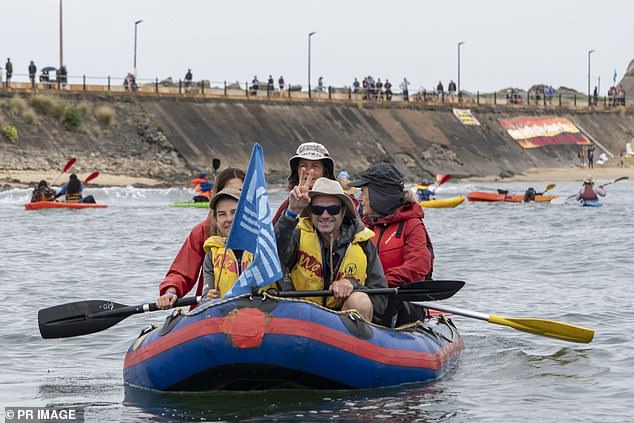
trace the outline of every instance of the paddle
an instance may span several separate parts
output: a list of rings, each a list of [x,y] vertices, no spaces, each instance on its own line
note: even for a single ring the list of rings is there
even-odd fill
[[[551,190],[555,188],[557,184],[551,183],[547,185],[545,190],[540,194],[538,195],[542,195]]]
[[[438,305],[435,303],[419,302],[415,304],[431,309],[450,313],[485,321],[496,324],[513,328],[517,330],[530,333],[541,336],[548,337],[571,342],[590,343],[594,335],[594,331],[590,329],[550,320],[530,318],[516,318],[499,316],[494,314],[486,314],[443,305]]]
[[[217,171],[220,167],[221,163],[220,159],[216,158],[215,157],[212,161],[212,166],[214,177],[216,176]]]
[[[555,199],[550,203],[557,204],[562,204],[571,199],[575,197],[576,197],[577,193],[576,193],[564,198],[559,198]],[[608,182],[604,184],[599,185],[600,188],[616,183],[623,180],[628,180],[629,178],[628,176],[625,176],[617,178],[614,181]]]
[[[443,184],[448,181],[452,178],[452,175],[443,175],[440,174],[436,175],[436,183],[437,187],[441,186]]]
[[[86,184],[100,175],[99,171],[94,171],[86,177],[83,183]]]
[[[362,292],[371,295],[392,295],[410,301],[430,301],[447,299],[451,297],[463,287],[465,283],[464,281],[445,280],[430,280],[428,281],[414,282],[395,288],[362,288],[354,289],[353,292]],[[332,290],[300,291],[278,291],[273,289],[266,291],[272,295],[283,298],[316,297],[327,297],[332,296]]]
[[[89,300],[60,305],[40,310],[38,314],[38,322],[41,335],[43,339],[73,337],[98,332],[113,326],[131,315],[159,310],[155,303],[149,303],[133,306],[128,306],[105,300]],[[202,297],[189,297],[179,299],[174,303],[174,307],[186,306],[198,303]]]
[[[64,167],[61,173],[54,179],[50,185],[50,186],[54,185],[57,180],[58,180],[60,176],[70,169],[75,163],[77,159],[73,157],[74,158],[69,159],[65,166]]]

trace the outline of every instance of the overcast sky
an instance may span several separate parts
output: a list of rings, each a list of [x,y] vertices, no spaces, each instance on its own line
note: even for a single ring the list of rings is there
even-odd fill
[[[308,32],[317,31],[312,38],[312,85],[322,75],[326,85],[343,86],[366,75],[390,79],[396,85],[406,75],[414,89],[435,87],[440,79],[446,87],[450,78],[457,82],[457,42],[465,41],[461,48],[461,87],[466,90],[490,91],[511,86],[525,89],[538,83],[574,88],[582,92],[587,91],[588,51],[594,49],[591,59],[592,87],[600,76],[602,95],[612,83],[614,69],[620,80],[634,54],[634,1],[630,0],[486,0],[390,0],[328,0],[312,1],[290,0],[251,1],[155,0],[63,0],[64,61],[71,75],[122,77],[133,69],[134,49],[134,22],[138,19],[137,57],[138,79],[182,78],[190,67],[195,79],[207,79],[213,82],[251,80],[256,74],[262,82],[271,73],[276,80],[282,74],[289,83],[306,85],[308,69]],[[39,68],[59,65],[59,0],[1,0],[0,61],[10,57],[16,74],[26,74],[29,61],[34,60]]]

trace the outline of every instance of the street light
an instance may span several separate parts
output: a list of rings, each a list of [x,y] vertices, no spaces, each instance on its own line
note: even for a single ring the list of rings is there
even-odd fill
[[[60,67],[60,70],[63,65],[63,9],[62,0],[60,0],[59,5],[59,40],[60,38],[59,45],[60,62],[59,69]]]
[[[317,33],[313,31],[313,32],[308,33],[308,90],[309,98],[311,98],[311,37]]]
[[[591,103],[591,75],[591,54],[595,52],[595,50],[589,50],[588,53],[588,104],[590,107]]]
[[[460,73],[460,46],[466,42],[464,41],[462,41],[457,44],[458,54],[458,72],[457,85],[459,100],[461,97],[461,92]]]
[[[134,75],[136,78],[137,74],[137,59],[136,61],[137,53],[137,26],[143,21],[141,20],[136,20],[134,24],[134,61],[133,65],[134,71]]]

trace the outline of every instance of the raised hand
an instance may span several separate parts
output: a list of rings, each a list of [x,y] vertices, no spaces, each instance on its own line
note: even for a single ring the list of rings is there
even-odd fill
[[[314,170],[308,171],[305,167],[300,167],[299,184],[291,189],[289,196],[289,204],[288,208],[291,212],[300,213],[310,204],[310,198],[308,194],[310,183],[314,176]]]

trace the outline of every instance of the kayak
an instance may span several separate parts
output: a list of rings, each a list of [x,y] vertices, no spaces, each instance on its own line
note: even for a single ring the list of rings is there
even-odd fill
[[[209,206],[209,202],[195,202],[191,201],[189,202],[175,202],[170,204],[170,207],[179,208],[193,207],[194,208],[208,208]]]
[[[455,197],[436,199],[423,201],[419,201],[419,204],[424,208],[452,208],[457,206],[463,203],[465,199],[465,197],[461,195]]]
[[[580,199],[579,201],[578,199],[578,204],[585,207],[598,207],[602,206],[602,201],[598,199],[590,200],[586,200]]]
[[[123,374],[125,385],[163,391],[246,390],[291,388],[300,389],[363,389],[433,381],[443,376],[456,365],[464,344],[451,320],[441,315],[394,329],[368,323],[354,311],[337,312],[308,301],[278,298],[267,294],[253,296],[246,295],[204,303],[191,311],[180,310],[169,317],[161,328],[150,326],[132,344],[125,356]]]
[[[474,191],[467,194],[467,198],[469,201],[476,202],[505,202],[522,203],[524,199],[524,194],[503,194],[491,192],[486,192]],[[558,197],[554,195],[535,195],[535,202],[549,202]]]
[[[74,209],[97,208],[105,208],[109,207],[105,204],[91,203],[71,203],[52,201],[37,201],[39,202],[25,203],[23,207],[27,210],[54,209]]]

